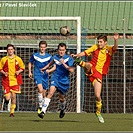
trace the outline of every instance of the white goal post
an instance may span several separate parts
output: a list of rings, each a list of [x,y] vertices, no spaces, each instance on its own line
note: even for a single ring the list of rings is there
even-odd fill
[[[40,21],[47,20],[64,20],[69,21],[69,20],[73,21],[72,20],[77,22],[77,41],[76,39],[77,43],[77,53],[81,52],[81,17],[77,16],[78,17],[64,17],[59,16],[55,17],[0,17],[0,21],[17,21],[22,20],[20,21],[24,20],[28,20],[26,21],[31,20],[29,21],[35,20],[39,20],[37,21],[42,20]],[[80,90],[81,80],[80,82],[81,76],[80,68],[81,67],[77,66],[77,75],[76,79],[77,89],[77,101],[76,112],[79,113],[81,112],[81,94]]]

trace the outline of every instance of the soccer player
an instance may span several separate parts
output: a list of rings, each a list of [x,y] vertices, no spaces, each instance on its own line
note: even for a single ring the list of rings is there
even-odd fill
[[[40,41],[39,44],[39,52],[36,52],[31,55],[33,56],[31,56],[28,64],[29,76],[31,79],[33,76],[32,72],[31,70],[34,64],[34,80],[38,88],[38,101],[39,105],[38,110],[38,114],[40,113],[42,108],[42,104],[44,103],[44,99],[46,94],[46,92],[48,88],[48,75],[47,70],[42,71],[41,69],[45,67],[47,65],[52,61],[52,55],[47,53],[46,54],[47,42],[45,41]]]
[[[73,54],[70,56],[74,57],[78,57],[75,60],[75,64],[76,64],[84,68],[84,71],[89,80],[92,82],[94,89],[94,91],[96,99],[96,113],[95,113],[98,118],[99,122],[104,123],[104,120],[101,114],[102,102],[101,96],[102,84],[102,76],[107,74],[110,63],[111,57],[113,53],[117,50],[118,46],[118,36],[120,36],[116,33],[114,33],[114,46],[109,46],[107,43],[107,36],[103,35],[99,35],[97,38],[98,42],[99,43],[95,44],[86,50],[80,53],[76,54]],[[86,62],[82,61],[81,57],[84,56],[89,56],[92,55],[92,58],[90,62]]]
[[[69,78],[69,74],[74,72],[74,68],[73,65],[74,61],[72,57],[66,54],[66,44],[62,43],[59,43],[58,48],[58,54],[56,55],[54,55],[53,60],[50,64],[42,69],[43,70],[47,69],[47,68],[53,64],[54,64],[54,68],[53,66],[49,71],[49,72],[53,72],[52,77],[51,75],[51,80],[50,89],[46,98],[45,99],[44,106],[42,107],[42,111],[39,115],[40,118],[43,118],[45,113],[46,113],[47,107],[48,107],[52,97],[54,95],[55,91],[59,92],[59,96],[60,104],[59,102],[60,113],[59,117],[62,118],[63,118],[65,114],[66,104],[65,96],[67,91],[68,91],[69,87],[69,82],[70,84]]]
[[[25,68],[25,66],[21,58],[16,55],[15,54],[15,49],[14,45],[10,44],[8,44],[7,47],[7,55],[3,57],[2,58],[0,62],[0,71],[2,74],[2,87],[4,91],[4,95],[6,103],[8,103],[11,98],[10,115],[8,116],[13,117],[14,117],[14,113],[16,106],[16,94],[22,93],[21,92],[21,90],[20,86],[23,82],[22,79],[21,72],[23,72]]]

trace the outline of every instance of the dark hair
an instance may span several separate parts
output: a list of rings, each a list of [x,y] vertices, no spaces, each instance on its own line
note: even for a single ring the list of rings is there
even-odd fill
[[[100,35],[96,38],[98,39],[96,40],[103,39],[104,42],[107,41],[107,36],[105,35]]]
[[[59,47],[65,47],[66,50],[66,44],[64,43],[59,43],[58,48],[59,50]]]
[[[45,44],[47,48],[47,42],[45,41],[41,41],[39,42],[39,46],[40,48],[41,44]]]
[[[7,44],[6,49],[8,50],[9,47],[12,47],[15,51],[15,49],[14,45],[10,44]]]

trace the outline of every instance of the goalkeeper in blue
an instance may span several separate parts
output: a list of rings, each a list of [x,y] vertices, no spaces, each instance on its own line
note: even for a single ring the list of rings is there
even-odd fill
[[[33,64],[34,66],[34,80],[38,88],[38,103],[39,105],[38,110],[38,114],[40,113],[45,99],[46,94],[48,87],[48,75],[47,70],[43,71],[41,69],[47,65],[53,60],[52,55],[45,52],[47,47],[47,42],[45,41],[40,41],[39,44],[39,51],[32,54],[32,56],[31,56],[28,64],[29,76],[31,78],[33,78],[32,70]]]
[[[63,118],[65,114],[66,104],[65,96],[67,91],[68,91],[70,82],[69,79],[69,74],[74,72],[74,65],[73,67],[74,62],[73,58],[70,56],[66,54],[66,44],[62,43],[61,42],[58,46],[58,54],[53,56],[53,61],[41,70],[43,71],[50,67],[52,64],[53,66],[50,70],[49,68],[49,73],[52,72],[53,72],[51,77],[50,88],[50,89],[46,98],[44,104],[42,108],[42,112],[38,115],[40,118],[43,118],[45,114],[50,102],[52,97],[56,91],[59,92],[59,99],[60,103],[59,104],[60,112],[59,117],[62,118]]]

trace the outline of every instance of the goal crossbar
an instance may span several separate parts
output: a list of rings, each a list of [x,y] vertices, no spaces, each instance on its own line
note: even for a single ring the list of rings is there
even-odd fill
[[[77,20],[77,21],[81,19],[80,17],[0,17],[0,20]]]

